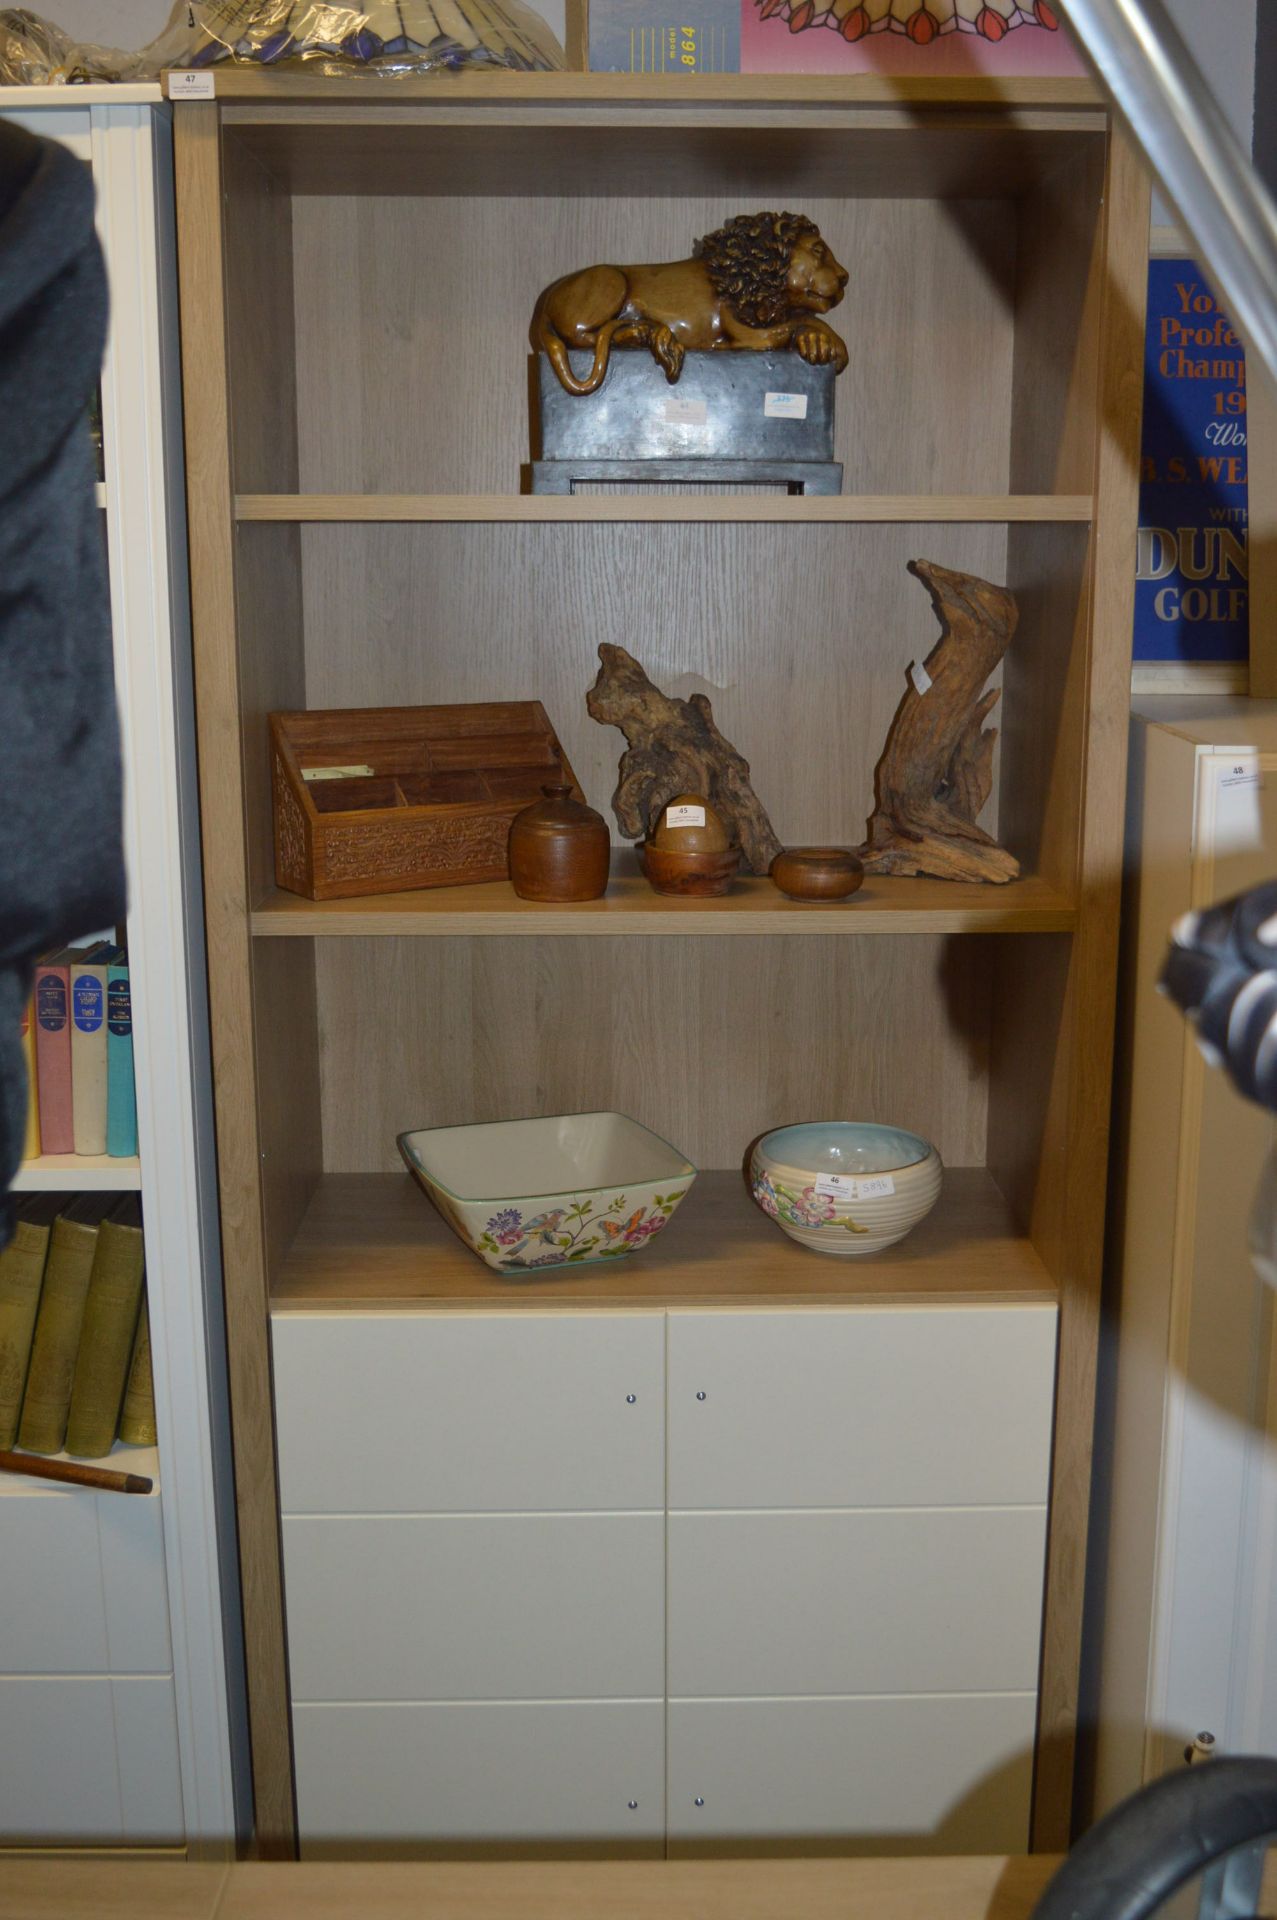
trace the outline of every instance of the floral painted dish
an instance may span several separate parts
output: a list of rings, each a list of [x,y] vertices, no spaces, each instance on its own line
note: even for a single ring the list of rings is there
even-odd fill
[[[898,1241],[930,1211],[939,1196],[943,1169],[937,1150],[923,1138],[900,1129],[875,1124],[836,1121],[793,1125],[765,1134],[752,1148],[749,1181],[754,1200],[791,1238],[816,1251],[846,1257],[874,1254]]]
[[[663,1230],[695,1179],[697,1170],[677,1149],[636,1121],[619,1113],[598,1112],[413,1131],[399,1135],[397,1144],[407,1166],[456,1235],[491,1268],[511,1275],[623,1257],[640,1249]]]

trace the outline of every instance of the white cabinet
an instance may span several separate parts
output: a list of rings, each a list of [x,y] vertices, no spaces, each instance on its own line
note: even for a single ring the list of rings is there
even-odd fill
[[[1055,1310],[1026,1306],[693,1312],[275,1313],[273,1343],[299,1826],[304,1854],[351,1845],[592,1840],[627,1851],[796,1841],[997,1852],[1026,1846],[1038,1675]]]
[[[239,1627],[233,1507],[218,1495],[230,1487],[229,1437],[219,1378],[222,1340],[194,740],[177,324],[171,114],[156,85],[4,88],[0,113],[68,147],[91,167],[110,292],[109,336],[101,376],[104,480],[97,487],[109,572],[115,678],[125,771],[124,830],[138,1127],[137,1160],[35,1158],[18,1170],[18,1189],[140,1188],[144,1214],[158,1449],[136,1467],[157,1480],[153,1499],[23,1488],[0,1498],[0,1836],[5,1841],[173,1841],[228,1848],[235,1836],[234,1749],[239,1739],[243,1806],[248,1782],[237,1668]],[[6,1756],[18,1756],[14,1778],[3,1772]]]
[[[0,1843],[181,1844],[185,1838],[160,1498],[73,1491],[26,1480],[4,1482],[0,1502]]]

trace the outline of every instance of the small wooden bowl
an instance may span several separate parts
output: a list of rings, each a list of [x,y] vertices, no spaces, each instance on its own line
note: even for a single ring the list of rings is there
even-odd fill
[[[782,850],[774,859],[770,871],[774,883],[787,896],[796,900],[819,903],[841,900],[853,894],[862,884],[864,873],[861,861],[851,849],[831,847],[806,847]]]
[[[689,897],[705,897],[723,895],[729,891],[740,862],[740,847],[735,845],[724,851],[681,852],[658,848],[648,841],[640,848],[640,861],[644,874],[655,891],[662,894]]]

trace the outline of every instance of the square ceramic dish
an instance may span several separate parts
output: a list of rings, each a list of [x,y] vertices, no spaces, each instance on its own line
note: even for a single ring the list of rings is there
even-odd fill
[[[696,1177],[696,1170],[678,1150],[636,1121],[616,1112],[596,1112],[414,1131],[398,1135],[398,1147],[408,1167],[457,1236],[493,1269],[511,1274],[622,1257],[642,1247],[665,1226]]]

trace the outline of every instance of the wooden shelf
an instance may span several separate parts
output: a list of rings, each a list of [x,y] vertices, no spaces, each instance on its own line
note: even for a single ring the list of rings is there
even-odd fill
[[[752,495],[654,495],[352,494],[313,493],[305,494],[240,494],[235,501],[236,518],[243,523],[520,523],[587,524],[615,522],[853,524],[1059,524],[1091,521],[1093,502],[1090,495],[856,495],[826,496]]]
[[[573,905],[547,905],[521,900],[507,881],[316,902],[274,888],[259,901],[251,916],[252,934],[260,936],[429,936],[750,934],[883,934],[1032,933],[1071,931],[1077,914],[1069,899],[1034,876],[1000,886],[915,878],[870,878],[849,901],[832,905],[803,904],[788,899],[765,877],[738,880],[732,893],[717,899],[682,900],[656,894],[639,872],[632,851],[614,849],[612,878],[605,897]]]
[[[160,1462],[158,1448],[131,1446],[117,1440],[108,1454],[90,1459],[61,1452],[51,1456],[41,1456],[66,1464],[104,1468],[150,1477],[153,1483],[151,1495],[131,1495],[130,1498],[158,1498],[160,1491]],[[87,1491],[97,1497],[97,1491],[73,1485],[0,1470],[0,1497],[10,1495],[59,1493],[79,1496]]]
[[[141,1169],[137,1158],[79,1155],[46,1155],[22,1162],[13,1182],[13,1191],[37,1191],[138,1190],[141,1186]]]
[[[365,1311],[380,1308],[532,1309],[539,1305],[658,1307],[869,1303],[897,1301],[999,1303],[1056,1298],[1056,1289],[1032,1244],[1017,1232],[1002,1194],[987,1171],[967,1168],[946,1170],[941,1198],[933,1212],[905,1240],[873,1259],[838,1259],[813,1253],[790,1240],[752,1202],[740,1171],[702,1173],[665,1233],[639,1255],[580,1269],[552,1270],[534,1281],[502,1279],[457,1240],[408,1173],[325,1175],[271,1289],[273,1308]]]
[[[342,103],[375,104],[380,110],[457,103],[541,104],[746,105],[927,107],[936,109],[1015,108],[1103,109],[1105,96],[1089,77],[978,76],[790,75],[705,74],[692,76],[631,75],[599,72],[434,74],[395,76],[349,74],[336,89],[331,81],[305,72],[223,64],[213,70],[216,96],[221,103],[254,102],[253,119],[260,119],[274,107],[282,108],[291,124],[300,119],[296,108],[311,105],[340,113]],[[231,124],[246,116],[233,105],[226,117]]]

